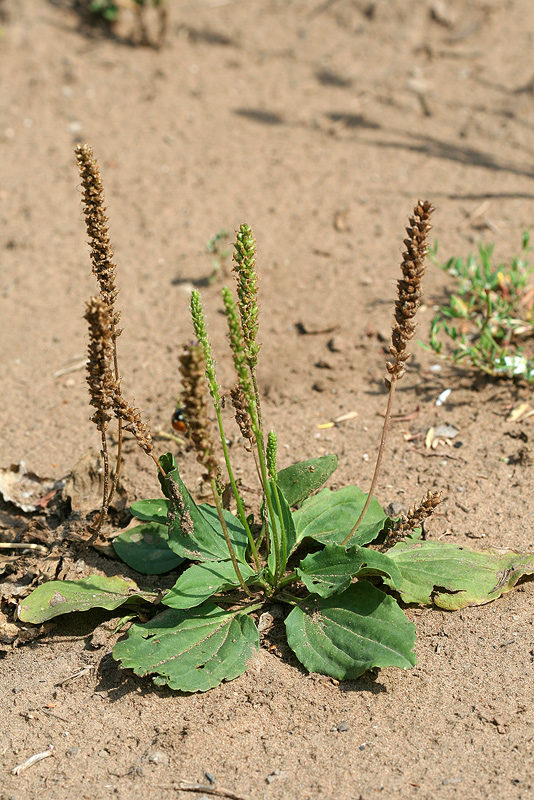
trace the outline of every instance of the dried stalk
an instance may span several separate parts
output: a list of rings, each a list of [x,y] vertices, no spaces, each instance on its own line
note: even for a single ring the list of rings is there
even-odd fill
[[[358,519],[350,532],[343,542],[344,546],[348,543],[359,527],[366,514],[372,499],[381,467],[390,421],[393,398],[396,384],[405,374],[405,364],[411,354],[406,349],[415,332],[416,325],[414,318],[421,302],[422,294],[422,279],[425,269],[424,261],[428,251],[427,238],[431,228],[430,219],[434,208],[429,201],[419,201],[406,229],[408,236],[404,241],[406,248],[401,266],[403,277],[397,282],[398,298],[395,305],[395,321],[392,331],[392,341],[389,351],[394,360],[386,362],[386,367],[390,377],[384,380],[388,391],[388,399],[381,439],[374,472],[366,502]]]
[[[91,252],[92,270],[97,279],[101,298],[108,308],[113,358],[114,376],[116,382],[120,384],[116,341],[121,332],[118,326],[121,314],[115,308],[115,303],[118,292],[116,285],[116,266],[113,260],[113,254],[109,235],[108,218],[105,213],[103,185],[98,164],[89,145],[85,144],[76,146],[75,153],[83,189],[83,208]],[[106,501],[108,508],[118,483],[122,457],[122,421],[119,417],[117,453],[115,472]]]

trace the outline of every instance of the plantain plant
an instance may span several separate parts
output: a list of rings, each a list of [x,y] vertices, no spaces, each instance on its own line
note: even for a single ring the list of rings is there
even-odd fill
[[[436,354],[449,356],[454,363],[481,371],[493,377],[516,378],[534,385],[534,358],[532,354],[532,339],[534,332],[534,288],[532,281],[534,267],[530,261],[530,236],[526,231],[522,238],[521,252],[508,263],[495,263],[493,257],[493,244],[479,245],[477,257],[471,254],[466,258],[452,258],[442,264],[437,258],[437,243],[430,255],[437,265],[456,280],[456,292],[451,294],[447,304],[441,305],[431,324],[430,347]],[[444,340],[449,347],[443,348]]]
[[[88,379],[94,421],[101,435],[106,478],[101,513],[88,541],[101,534],[121,463],[111,470],[106,444],[108,424],[116,416],[120,431],[128,430],[156,464],[163,497],[135,502],[130,510],[141,522],[112,540],[117,555],[140,573],[159,574],[178,569],[177,581],[169,592],[149,593],[122,577],[95,576],[76,581],[52,581],[40,586],[18,606],[21,621],[39,623],[63,613],[99,607],[114,609],[125,604],[153,603],[142,622],[134,622],[112,651],[116,660],[140,676],[151,675],[155,683],[186,692],[204,691],[243,673],[261,645],[257,619],[274,604],[284,607],[287,643],[306,670],[351,680],[374,668],[414,666],[416,631],[399,603],[433,604],[451,610],[490,601],[511,588],[523,574],[534,572],[534,557],[515,553],[477,552],[462,546],[421,540],[421,526],[440,502],[439,493],[428,492],[420,504],[398,520],[389,519],[374,495],[385,446],[395,389],[404,374],[419,305],[432,207],[428,201],[417,203],[407,229],[386,378],[388,401],[374,475],[367,495],[354,485],[335,491],[322,487],[338,465],[334,454],[277,469],[277,434],[265,429],[257,377],[259,355],[256,246],[250,226],[241,224],[235,244],[234,260],[237,300],[228,287],[221,290],[236,381],[230,393],[236,421],[259,480],[262,500],[257,518],[246,507],[231,465],[223,423],[223,394],[218,379],[199,291],[191,292],[191,315],[195,339],[184,347],[180,360],[183,407],[181,411],[213,502],[198,504],[184,484],[174,457],[169,452],[156,459],[148,426],[122,396],[116,358],[117,322],[115,278],[98,167],[87,145],[77,147],[93,266],[101,292],[88,303],[86,318],[90,325]],[[218,447],[210,421],[209,402],[215,411]],[[236,513],[228,511],[226,484],[233,496]]]

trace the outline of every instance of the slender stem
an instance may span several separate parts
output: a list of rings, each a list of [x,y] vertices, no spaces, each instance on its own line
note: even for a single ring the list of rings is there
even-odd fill
[[[375,468],[368,495],[364,506],[361,513],[352,529],[342,543],[345,547],[348,543],[359,527],[368,509],[371,502],[378,478],[382,462],[391,416],[392,405],[397,377],[392,373],[390,382],[388,398],[381,438]]]
[[[264,453],[263,438],[260,430],[257,424],[257,417],[252,416],[253,423],[253,428],[256,440],[258,456],[262,480],[265,501],[267,506],[269,519],[272,527],[275,561],[275,572],[274,579],[276,585],[280,572],[280,548],[277,524],[269,488],[267,472],[265,462]]]
[[[108,508],[110,504],[117,487],[121,469],[122,459],[123,429],[123,422],[121,418],[119,418],[117,435],[118,439],[117,446],[117,453],[115,471],[108,498]],[[120,378],[118,365],[117,344],[116,346],[117,337],[115,323],[111,320],[111,327],[113,351],[113,359],[115,380],[120,384]]]
[[[222,506],[218,492],[215,479],[211,477],[210,481],[215,504],[225,539],[236,575],[241,586],[245,593],[251,597],[253,596],[252,592],[250,591],[243,578],[236,558],[235,553],[228,531],[224,517]]]
[[[258,425],[263,441],[263,426],[261,408],[260,399],[255,367],[254,367],[249,364],[249,368],[250,372],[255,396]]]
[[[297,598],[290,594],[285,592],[278,592],[273,599],[279,599],[289,604],[297,606],[308,598]]]
[[[163,468],[159,462],[156,456],[151,451],[150,455],[151,457],[155,463],[158,470],[164,478],[168,477]]]
[[[297,581],[298,580],[298,576],[296,572],[293,572],[283,578],[282,579],[279,583],[279,588],[281,588],[289,584]]]
[[[106,436],[106,432],[103,428],[101,431],[102,451],[102,456],[104,468],[104,479],[102,503],[99,516],[90,538],[84,543],[83,548],[89,547],[95,542],[99,535],[106,518],[109,505],[109,459]]]
[[[261,567],[255,542],[247,520],[243,502],[238,490],[233,473],[225,437],[224,432],[222,418],[219,405],[214,403],[219,429],[220,437],[222,445],[224,457],[228,474],[237,506],[238,516],[246,532],[256,569],[259,571]]]

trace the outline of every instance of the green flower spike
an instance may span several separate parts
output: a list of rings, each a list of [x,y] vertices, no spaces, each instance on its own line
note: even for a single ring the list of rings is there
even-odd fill
[[[269,431],[266,450],[266,459],[269,476],[274,482],[276,480],[277,470],[277,437],[274,431]]]
[[[203,350],[204,356],[206,377],[210,394],[216,408],[220,409],[220,388],[216,378],[215,370],[215,366],[210,343],[208,338],[205,318],[202,306],[200,293],[195,289],[191,292],[190,308],[192,321],[196,337]]]
[[[256,344],[256,338],[258,327],[257,283],[256,262],[256,243],[250,227],[246,224],[242,224],[237,235],[236,243],[234,244],[235,252],[233,258],[235,264],[234,268],[237,278],[237,292],[239,300],[239,308],[248,364],[251,369],[256,366],[258,353],[261,345]]]

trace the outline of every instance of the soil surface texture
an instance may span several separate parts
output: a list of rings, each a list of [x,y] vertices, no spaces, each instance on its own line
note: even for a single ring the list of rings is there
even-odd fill
[[[166,439],[179,390],[178,356],[192,335],[187,307],[192,286],[201,286],[221,386],[229,392],[233,378],[219,288],[232,282],[230,250],[233,232],[246,220],[257,238],[261,298],[259,379],[266,425],[278,431],[279,467],[326,453],[337,453],[340,467],[327,484],[334,490],[351,483],[369,489],[387,399],[383,381],[405,226],[419,197],[436,205],[433,234],[442,260],[476,251],[479,242],[495,242],[496,258],[506,260],[520,251],[522,233],[534,223],[534,6],[531,0],[422,0],[168,0],[167,32],[161,48],[142,44],[136,18],[125,2],[114,29],[91,23],[80,0],[0,0],[0,349],[1,353],[0,468],[24,462],[41,502],[36,513],[0,504],[0,542],[34,542],[32,553],[0,549],[0,800],[164,800],[214,796],[254,800],[421,800],[533,798],[534,792],[534,582],[528,580],[492,604],[455,613],[412,607],[405,612],[418,628],[416,668],[383,670],[341,684],[302,669],[274,627],[246,674],[205,694],[179,695],[119,668],[110,655],[120,611],[62,616],[30,641],[13,620],[16,603],[30,588],[49,578],[122,573],[147,586],[171,586],[173,575],[146,579],[94,547],[75,556],[75,544],[88,536],[82,511],[98,507],[98,434],[91,422],[84,366],[87,343],[83,304],[97,290],[91,272],[74,146],[88,141],[101,165],[117,272],[123,332],[118,344],[124,395],[149,418],[158,452],[174,451],[186,482],[198,493],[200,470],[193,453]],[[526,384],[494,380],[440,360],[413,340],[408,372],[399,385],[386,457],[375,494],[394,516],[420,500],[428,489],[441,490],[444,500],[426,529],[429,539],[532,552],[534,399]],[[126,442],[123,485],[110,523],[126,525],[131,501],[160,495],[154,465],[130,439]],[[435,308],[454,287],[451,277],[429,264],[416,339],[427,342]],[[230,448],[252,507],[259,500],[255,476],[227,411]],[[51,745],[53,755],[14,776],[12,768]],[[428,448],[427,431],[443,424],[458,432]],[[72,472],[70,522],[57,489]],[[152,44],[158,37],[159,16],[151,11],[146,20]],[[207,242],[225,230],[219,257],[208,251]],[[195,794],[180,787],[183,780],[208,786]],[[445,389],[452,390],[443,405],[435,402]]]

